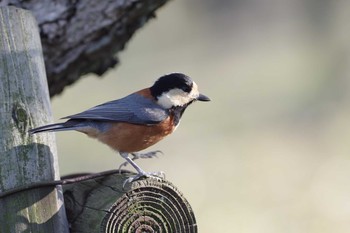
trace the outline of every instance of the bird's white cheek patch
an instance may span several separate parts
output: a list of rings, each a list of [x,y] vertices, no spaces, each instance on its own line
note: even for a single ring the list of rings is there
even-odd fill
[[[176,106],[182,106],[190,102],[191,100],[191,95],[181,90],[176,88],[177,89],[173,89],[167,92],[162,94],[158,99],[158,104],[167,109]]]
[[[198,98],[199,94],[198,88],[197,84],[193,82],[193,86],[191,92],[189,93],[183,91],[183,90],[176,88],[162,94],[158,99],[158,104],[167,109],[168,109],[175,106],[183,106]]]
[[[162,94],[159,98],[158,96],[158,100],[157,103],[163,107],[163,108],[168,109],[172,107],[173,105],[173,104],[169,96],[166,93]]]

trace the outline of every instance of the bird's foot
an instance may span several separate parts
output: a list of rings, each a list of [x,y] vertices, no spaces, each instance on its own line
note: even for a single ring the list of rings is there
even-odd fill
[[[134,176],[130,177],[123,182],[123,188],[125,188],[125,186],[127,183],[131,183],[140,179],[141,178],[145,177],[148,178],[154,178],[158,180],[166,179],[165,178],[165,173],[161,171],[157,172],[148,172],[140,171],[139,173]]]
[[[163,154],[163,152],[159,150],[155,150],[157,151],[153,151],[145,153],[139,153],[133,152],[135,153],[130,153],[132,156],[131,160],[134,161],[138,159],[153,158],[155,157],[158,158],[158,154]],[[119,167],[118,170],[119,168],[119,172],[120,174],[122,170],[121,169],[129,164],[129,162],[125,161],[127,162],[122,163]]]

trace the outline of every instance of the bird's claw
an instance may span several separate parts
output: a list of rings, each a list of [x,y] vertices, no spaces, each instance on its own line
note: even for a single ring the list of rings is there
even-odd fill
[[[150,158],[154,158],[154,157],[158,158],[158,154],[163,154],[163,152],[159,150],[155,150],[157,151],[153,151],[145,153],[130,153],[133,157],[132,156],[131,160],[134,161],[138,159]],[[119,171],[120,174],[122,170],[122,167],[124,167],[128,165],[129,163],[127,162],[125,162],[121,164],[118,169]]]
[[[158,158],[158,154],[162,154],[163,156],[163,152],[159,150],[155,150],[157,151],[152,151],[145,153],[131,153],[133,157],[132,160],[134,160],[142,158],[142,159],[145,158],[151,158],[155,157]]]
[[[134,176],[130,177],[123,182],[123,188],[125,188],[125,186],[127,183],[131,183],[138,180],[143,177],[150,178],[150,177],[159,180],[165,179],[165,173],[161,171],[157,172],[143,172],[139,173]]]

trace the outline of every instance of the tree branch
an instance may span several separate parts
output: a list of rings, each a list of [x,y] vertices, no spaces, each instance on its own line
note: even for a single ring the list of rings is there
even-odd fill
[[[0,0],[0,6],[8,5],[12,5],[32,11],[39,25],[42,43],[49,88],[51,97],[62,92],[65,86],[72,84],[80,78],[83,74],[94,73],[100,76],[110,68],[115,66],[118,62],[117,53],[124,49],[125,45],[137,29],[141,28],[149,19],[155,16],[155,11],[169,0],[102,0],[98,1],[92,0],[19,0]]]

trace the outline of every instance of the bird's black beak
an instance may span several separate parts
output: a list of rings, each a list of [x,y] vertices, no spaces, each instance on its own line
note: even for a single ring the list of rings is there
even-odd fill
[[[210,98],[202,94],[199,94],[199,96],[197,98],[198,101],[210,101]]]

